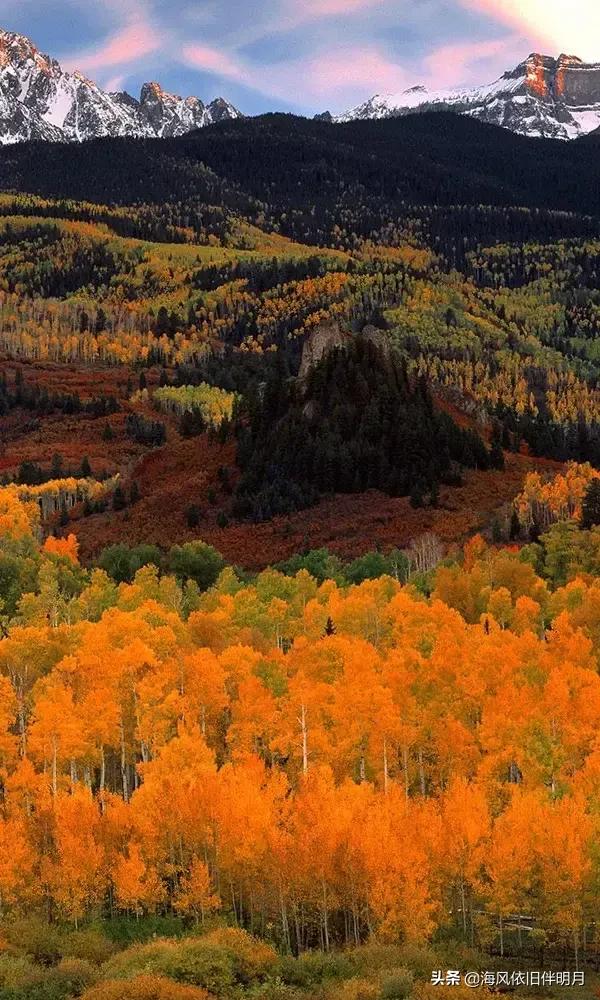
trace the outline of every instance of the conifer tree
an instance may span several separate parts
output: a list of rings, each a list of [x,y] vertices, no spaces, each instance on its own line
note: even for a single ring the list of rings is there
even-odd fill
[[[600,478],[593,478],[589,484],[585,493],[582,504],[581,525],[582,529],[588,529],[596,525],[600,524]]]

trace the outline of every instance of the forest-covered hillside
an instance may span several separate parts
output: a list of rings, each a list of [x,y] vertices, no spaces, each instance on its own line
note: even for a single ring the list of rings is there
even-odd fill
[[[340,235],[362,236],[412,217],[422,219],[422,206],[496,207],[496,212],[471,213],[454,227],[446,215],[442,228],[449,235],[484,242],[530,238],[546,240],[569,235],[589,235],[597,231],[589,219],[548,218],[546,210],[594,218],[600,214],[600,170],[597,159],[597,142],[594,136],[572,143],[528,139],[454,114],[435,113],[381,121],[364,121],[335,125],[280,114],[223,122],[176,140],[104,140],[71,145],[35,144],[4,148],[0,162],[0,185],[4,190],[25,191],[55,198],[68,198],[113,204],[171,205],[163,216],[194,226],[196,209],[201,203],[240,213],[295,238],[321,245]],[[518,206],[535,210],[533,219],[497,210]]]

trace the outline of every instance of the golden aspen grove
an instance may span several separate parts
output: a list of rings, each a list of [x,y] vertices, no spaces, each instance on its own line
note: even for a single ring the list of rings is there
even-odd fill
[[[267,569],[249,584],[226,566],[208,591],[146,565],[130,583],[116,585],[104,570],[80,567],[75,536],[38,542],[39,507],[9,486],[0,491],[2,564],[18,557],[24,590],[0,643],[2,800],[0,890],[4,921],[28,913],[79,929],[89,920],[174,914],[187,921],[208,951],[197,981],[227,990],[226,974],[209,948],[247,949],[258,982],[277,965],[276,950],[298,954],[345,949],[339,975],[352,979],[352,961],[361,967],[360,945],[372,940],[395,962],[394,945],[424,950],[434,934],[451,929],[467,950],[498,943],[499,949],[564,948],[580,960],[596,956],[600,692],[598,665],[600,584],[574,560],[564,585],[534,571],[540,553],[489,548],[477,535],[456,558],[433,571],[429,587],[384,576],[351,586]],[[196,939],[137,945],[107,960],[101,975],[128,978],[149,968],[195,982],[184,952]],[[594,528],[583,541],[591,553],[600,552],[600,536]],[[112,995],[96,986],[89,996]],[[224,916],[231,931],[216,930]]]

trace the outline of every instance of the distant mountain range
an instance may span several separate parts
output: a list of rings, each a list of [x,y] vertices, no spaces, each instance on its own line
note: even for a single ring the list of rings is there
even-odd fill
[[[216,122],[243,118],[238,110],[221,97],[207,104],[195,96],[183,98],[164,91],[157,82],[144,83],[138,100],[126,92],[109,93],[78,72],[66,72],[56,60],[40,52],[26,36],[0,29],[0,145],[33,140],[68,142],[108,137],[174,138]],[[335,117],[326,112],[316,118],[336,123],[398,117],[430,111],[449,111],[506,128],[521,135],[569,140],[600,129],[600,63],[585,63],[577,57],[563,54],[556,58],[535,53],[491,84],[472,89],[432,91],[420,85],[396,94],[376,94],[363,104]]]
[[[0,30],[0,145],[38,139],[53,141],[77,141],[112,136],[153,137],[174,137],[220,120],[239,118],[241,113],[221,97],[206,105],[197,97],[183,98],[163,91],[158,83],[144,83],[138,100],[126,93],[108,93],[78,72],[71,73],[64,70],[57,61],[41,53],[29,39],[22,35]]]
[[[584,63],[579,57],[561,54],[557,59],[533,52],[526,60],[491,84],[477,88],[451,91],[430,91],[420,85],[396,94],[377,94],[361,105],[335,118],[329,115],[322,116],[337,122],[395,117],[426,111],[451,111],[506,128],[523,135],[568,140],[589,133],[600,127],[600,63]]]

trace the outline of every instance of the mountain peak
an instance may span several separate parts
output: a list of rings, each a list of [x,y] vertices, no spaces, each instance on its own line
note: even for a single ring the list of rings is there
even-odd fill
[[[27,37],[21,34],[0,29],[0,66],[20,66],[32,61],[40,70],[49,76],[61,70],[57,62],[41,52]]]
[[[0,144],[37,139],[56,141],[77,141],[108,136],[162,137],[180,135],[224,118],[239,117],[240,113],[223,99],[219,99],[207,108],[198,97],[182,98],[164,91],[160,84],[154,81],[142,85],[139,101],[125,93],[107,93],[82,73],[64,71],[57,61],[41,53],[31,40],[24,35],[0,29]]]
[[[5,50],[12,49],[20,49],[26,55],[40,52],[30,39],[21,34],[0,28],[0,48]]]
[[[234,120],[243,117],[241,113],[228,101],[220,96],[211,101],[207,107],[207,110],[210,115],[213,122],[221,121],[230,119]]]
[[[162,86],[157,81],[149,81],[142,85],[140,93],[140,103],[152,100],[162,100],[166,98],[171,98],[177,100],[182,99],[163,90]]]
[[[578,56],[561,53],[558,58],[558,62],[559,66],[585,66],[584,62]]]

